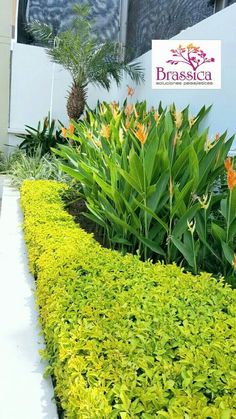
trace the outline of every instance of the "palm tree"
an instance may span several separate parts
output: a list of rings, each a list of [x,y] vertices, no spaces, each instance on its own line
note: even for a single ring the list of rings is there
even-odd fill
[[[98,38],[94,32],[93,23],[89,18],[89,11],[88,7],[76,5],[73,10],[75,15],[69,28],[65,31],[55,34],[51,26],[35,21],[29,24],[29,30],[37,40],[44,44],[47,48],[47,52],[52,61],[61,65],[70,72],[72,79],[72,83],[67,100],[67,113],[70,119],[78,120],[83,112],[85,107],[87,96],[87,88],[89,83],[100,86],[109,90],[112,79],[119,85],[121,81],[123,71],[129,75],[134,82],[138,83],[144,80],[143,70],[138,62],[134,63],[128,64],[121,60],[121,48],[120,44],[111,42],[99,43]]]

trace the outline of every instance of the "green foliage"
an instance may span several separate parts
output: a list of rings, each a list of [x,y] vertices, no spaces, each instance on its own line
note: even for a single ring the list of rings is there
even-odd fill
[[[99,42],[93,23],[89,17],[89,8],[77,5],[74,9],[74,17],[70,27],[66,30],[55,35],[52,28],[38,22],[32,22],[29,26],[30,30],[36,38],[48,44],[48,54],[52,61],[63,66],[69,71],[75,84],[85,88],[89,83],[93,83],[109,89],[112,78],[119,84],[122,77],[122,71],[125,71],[131,78],[137,82],[143,81],[143,70],[137,62],[129,65],[121,60],[121,52],[119,44],[108,42],[103,43]]]
[[[88,216],[104,229],[110,246],[125,252],[139,253],[143,259],[163,260],[168,263],[174,261],[187,267],[195,273],[203,269],[219,274],[233,275],[233,270],[231,257],[235,247],[235,228],[226,243],[231,253],[225,251],[218,253],[217,242],[211,232],[211,224],[214,212],[222,219],[220,205],[227,197],[228,190],[220,191],[219,179],[225,175],[224,162],[232,144],[233,138],[226,140],[226,132],[210,141],[207,130],[201,132],[198,127],[211,108],[203,107],[194,118],[190,116],[187,107],[181,112],[176,110],[174,105],[164,111],[160,104],[158,113],[153,109],[147,112],[146,103],[142,102],[134,106],[125,104],[121,107],[115,104],[101,104],[94,112],[88,111],[86,120],[75,125],[76,135],[68,135],[79,147],[62,146],[55,152],[69,162],[61,167],[64,171],[79,181],[83,188],[84,198],[90,212]],[[235,199],[232,199],[231,222],[235,226]],[[206,199],[208,207],[204,204]]]
[[[236,417],[236,360],[235,356],[236,312],[236,292],[222,282],[217,282],[207,273],[196,276],[186,274],[175,265],[154,264],[139,261],[137,257],[131,255],[121,256],[118,252],[103,248],[75,224],[71,216],[64,211],[61,196],[65,190],[65,186],[51,181],[26,181],[21,188],[21,202],[24,213],[24,227],[31,268],[37,279],[37,299],[47,348],[44,354],[49,363],[47,371],[55,377],[57,395],[68,419],[135,418],[149,419],[154,418],[166,419],[199,418],[230,419]]]
[[[20,187],[23,181],[27,179],[50,179],[55,180],[66,183],[71,183],[71,178],[62,171],[60,167],[58,159],[53,156],[46,154],[41,158],[41,149],[35,151],[34,155],[27,155],[23,152],[17,152],[17,158],[14,158],[14,155],[10,157],[8,166],[6,172],[9,175],[11,183],[16,187]]]
[[[14,146],[14,150],[11,153],[7,154],[1,153],[0,156],[0,173],[3,174],[8,174],[14,165],[17,161],[21,160],[22,156],[22,151],[17,147],[15,148]]]
[[[66,143],[66,140],[62,137],[61,133],[61,129],[57,129],[55,126],[56,123],[54,119],[52,121],[49,116],[44,119],[43,124],[39,120],[37,128],[34,128],[27,125],[25,130],[27,134],[20,134],[16,136],[23,139],[23,140],[19,146],[20,150],[24,150],[28,156],[33,156],[37,152],[38,154],[41,149],[40,155],[42,156],[46,154],[51,152],[51,147],[57,147],[58,144]]]

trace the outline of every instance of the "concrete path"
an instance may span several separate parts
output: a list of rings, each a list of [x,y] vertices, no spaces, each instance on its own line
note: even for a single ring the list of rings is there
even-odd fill
[[[19,193],[8,186],[4,186],[0,222],[0,419],[58,419],[56,408],[53,398],[53,391],[51,380],[42,378],[45,365],[41,362],[38,350],[43,347],[42,339],[39,335],[39,330],[37,324],[37,313],[34,300],[34,279],[28,272],[26,252],[21,225],[23,221],[19,203]]]

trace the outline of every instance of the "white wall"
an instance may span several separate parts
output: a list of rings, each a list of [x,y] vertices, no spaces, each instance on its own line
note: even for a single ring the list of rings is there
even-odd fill
[[[139,58],[145,70],[145,84],[136,87],[132,101],[146,99],[149,105],[157,106],[160,99],[165,106],[175,101],[178,108],[182,108],[190,104],[190,110],[194,115],[203,104],[208,105],[213,104],[213,108],[207,119],[206,124],[211,126],[211,133],[221,132],[228,128],[229,135],[236,132],[236,37],[236,3],[214,15],[196,25],[181,32],[173,39],[222,39],[222,90],[153,90],[151,86],[151,50]],[[10,129],[23,129],[24,124],[36,125],[38,120],[46,115],[50,107],[52,76],[52,65],[42,48],[15,44],[13,51]],[[66,112],[66,101],[65,97],[70,83],[70,77],[60,66],[55,66],[55,80],[53,92],[53,116],[65,122],[67,121]],[[88,94],[88,102],[90,106],[95,105],[98,99],[111,101],[116,100],[122,102],[125,98],[127,90],[127,84],[131,84],[128,79],[124,79],[120,89],[114,84],[109,92],[90,86]]]

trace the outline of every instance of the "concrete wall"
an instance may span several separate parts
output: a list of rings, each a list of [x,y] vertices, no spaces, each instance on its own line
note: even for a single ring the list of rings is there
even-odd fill
[[[235,81],[236,73],[236,24],[236,3],[194,26],[183,31],[173,39],[222,39],[222,90],[153,90],[151,86],[151,50],[139,58],[145,70],[145,84],[136,87],[132,101],[146,99],[149,105],[157,105],[161,99],[165,106],[175,101],[178,108],[182,108],[189,104],[191,112],[195,114],[203,104],[208,105],[213,103],[213,108],[206,122],[211,128],[212,135],[228,129],[229,134],[236,132],[236,113],[235,109],[236,89]],[[51,64],[43,49],[25,45],[15,44],[13,51],[10,127],[11,131],[24,129],[24,124],[36,125],[37,121],[46,115],[52,103],[52,113],[54,117],[67,123],[66,110],[66,94],[70,80],[69,74],[59,67]],[[98,99],[111,101],[116,100],[121,102],[126,98],[127,84],[132,84],[126,77],[119,88],[114,84],[109,92],[90,86],[88,94],[88,102],[90,106],[95,105]],[[55,75],[54,84],[52,88],[53,71]],[[16,142],[12,137],[11,142]]]
[[[8,142],[8,136],[7,132],[8,126],[9,99],[9,88],[10,66],[10,54],[11,34],[12,12],[12,4],[11,0],[0,0],[0,55],[1,59],[0,70],[0,150],[3,149],[4,144]]]

